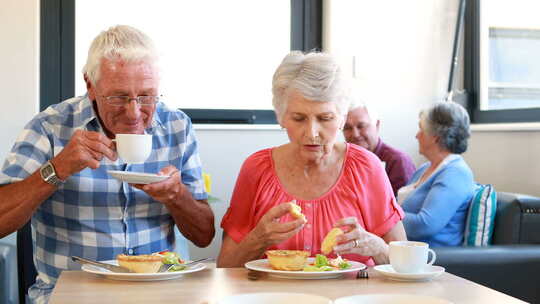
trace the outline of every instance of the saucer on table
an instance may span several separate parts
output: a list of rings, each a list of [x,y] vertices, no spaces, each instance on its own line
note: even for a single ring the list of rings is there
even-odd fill
[[[121,171],[109,170],[108,173],[115,178],[122,181],[127,183],[138,184],[148,184],[163,181],[171,176],[145,173],[132,172],[128,171]]]
[[[442,298],[422,295],[406,294],[367,294],[365,295],[357,295],[346,297],[339,298],[334,301],[334,304],[408,304],[412,303],[417,304],[451,304],[451,302],[447,300]]]
[[[300,303],[321,304],[330,304],[333,302],[328,298],[312,294],[294,293],[270,292],[265,293],[257,293],[237,294],[231,295],[220,300],[217,304],[249,304],[253,303],[264,304],[296,304]]]
[[[392,280],[405,281],[424,281],[432,279],[440,275],[445,272],[445,268],[440,266],[431,265],[427,265],[422,272],[416,273],[400,273],[395,271],[389,263],[384,265],[379,265],[374,267],[375,272],[376,271],[385,277]]]

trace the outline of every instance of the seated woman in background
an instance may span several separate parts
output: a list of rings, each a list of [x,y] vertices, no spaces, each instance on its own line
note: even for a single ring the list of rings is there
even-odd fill
[[[229,208],[220,225],[224,230],[224,237],[217,263],[218,267],[238,267],[249,261],[262,258],[267,249],[306,250],[312,255],[320,253],[322,239],[334,227],[340,227],[346,232],[338,237],[338,244],[333,251],[351,260],[359,261],[369,265],[388,263],[388,241],[407,239],[402,224],[403,212],[394,199],[392,189],[382,165],[375,155],[360,147],[336,141],[345,121],[349,103],[350,82],[334,58],[327,54],[293,52],[284,58],[273,77],[273,104],[278,122],[287,132],[290,142],[280,146],[259,151],[251,155],[244,163],[239,174]],[[294,220],[289,214],[291,200],[296,200],[306,218]]]
[[[465,109],[458,104],[451,102],[445,102],[436,104],[420,114],[419,130],[416,136],[419,144],[419,152],[427,158],[428,162],[422,165],[413,175],[408,185],[400,189],[398,193],[398,200],[406,214],[403,222],[409,240],[424,241],[434,247],[441,246],[454,246],[461,245],[463,241],[467,212],[474,190],[473,174],[464,159],[459,155],[467,150],[467,141],[470,135],[469,124],[469,117]]]

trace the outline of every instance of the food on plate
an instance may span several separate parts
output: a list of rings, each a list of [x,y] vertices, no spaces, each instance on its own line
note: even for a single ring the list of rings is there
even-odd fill
[[[351,263],[339,256],[335,259],[329,259],[325,256],[317,253],[314,263],[308,265],[303,268],[303,271],[310,272],[328,271],[348,269],[352,266]]]
[[[296,200],[294,200],[290,202],[291,207],[290,212],[290,213],[294,218],[298,219],[302,219],[306,220],[306,219],[305,215],[301,213],[302,210],[300,206],[296,204]]]
[[[155,254],[158,255],[162,256],[163,260],[162,259],[163,264],[183,264],[186,262],[185,261],[181,259],[178,253],[169,251],[162,251]]]
[[[181,265],[187,262],[186,261],[180,258],[179,254],[175,252],[173,252],[166,250],[167,251],[162,251],[154,254],[159,255],[162,257],[162,263],[165,264],[170,265],[168,269],[166,270],[169,272],[173,272],[185,270],[188,266]]]
[[[158,255],[132,255],[118,254],[117,259],[119,266],[125,267],[133,272],[138,273],[156,273],[160,268],[163,264],[162,261],[162,257]]]
[[[157,273],[164,264],[170,265],[167,271],[169,272],[178,271],[182,271],[188,267],[181,265],[185,263],[177,253],[168,251],[161,251],[161,252],[145,255],[131,255],[119,254],[117,257],[118,264],[136,273]]]
[[[296,250],[267,250],[266,253],[269,263],[272,268],[276,270],[297,271],[303,270],[310,252],[306,251]]]
[[[326,255],[327,255],[333,251],[333,247],[337,245],[337,242],[336,237],[344,233],[340,228],[332,228],[334,229],[330,230],[323,240],[322,244],[321,245],[321,252]]]

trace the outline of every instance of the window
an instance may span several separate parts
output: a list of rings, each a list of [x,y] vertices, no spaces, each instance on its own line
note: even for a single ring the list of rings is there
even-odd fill
[[[511,122],[521,122],[540,121],[540,55],[540,21],[536,13],[540,8],[540,3],[536,0],[517,0],[513,1],[495,0],[477,0],[469,2],[466,30],[465,88],[470,92],[470,109],[473,122],[478,123]]]
[[[45,103],[41,108],[71,96],[84,94],[85,88],[80,72],[86,59],[86,52],[92,39],[106,27],[118,24],[130,24],[142,30],[152,37],[161,53],[162,82],[161,89],[165,102],[171,107],[181,108],[197,123],[275,123],[271,100],[271,76],[284,55],[292,49],[302,50],[321,49],[321,14],[322,0],[305,0],[253,1],[249,0],[227,1],[218,0],[149,2],[140,0],[96,1],[80,0],[76,1],[42,0],[42,50],[52,49],[43,53],[42,79],[47,78],[51,83],[43,84],[42,99]]]

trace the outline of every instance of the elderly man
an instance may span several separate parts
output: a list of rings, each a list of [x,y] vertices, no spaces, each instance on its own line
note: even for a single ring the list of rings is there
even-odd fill
[[[196,139],[189,119],[182,111],[168,109],[159,99],[159,74],[156,51],[150,38],[138,30],[128,26],[115,26],[98,35],[91,45],[83,72],[87,87],[87,95],[66,100],[45,110],[27,124],[4,163],[0,176],[0,237],[15,231],[31,219],[34,238],[36,267],[38,272],[36,283],[29,290],[29,297],[35,302],[46,302],[61,270],[79,268],[69,259],[73,255],[99,260],[112,260],[119,254],[146,254],[168,249],[187,253],[187,240],[182,237],[176,244],[174,226],[197,246],[206,247],[214,237],[214,216],[206,200]],[[144,164],[127,164],[118,158],[113,140],[117,133],[153,134],[152,153]],[[166,180],[148,185],[129,185],[113,178],[108,174],[108,170],[116,170],[153,173],[170,176]]]
[[[397,198],[397,193],[400,188],[407,184],[407,183],[415,171],[415,166],[410,157],[406,154],[384,143],[379,136],[380,120],[374,115],[373,111],[369,111],[369,107],[363,104],[352,106],[348,113],[346,122],[343,129],[344,136],[347,142],[361,146],[377,155],[380,160],[385,163],[385,168],[395,195]]]

